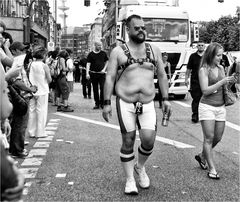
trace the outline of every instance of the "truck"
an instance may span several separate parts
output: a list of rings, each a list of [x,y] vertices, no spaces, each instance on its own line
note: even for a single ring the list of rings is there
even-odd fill
[[[184,99],[189,90],[185,83],[185,74],[189,56],[197,49],[193,49],[191,45],[191,24],[188,13],[180,8],[178,5],[178,0],[172,0],[169,4],[169,0],[155,1],[132,1],[116,0],[113,4],[112,0],[107,11],[103,18],[103,29],[102,27],[103,44],[106,51],[111,51],[111,49],[120,43],[123,43],[128,40],[125,21],[130,15],[135,14],[140,15],[144,21],[146,29],[146,41],[159,47],[162,53],[167,51],[168,55],[168,60],[171,65],[171,77],[169,83],[169,96],[179,99]],[[195,26],[195,41],[198,40],[197,26]],[[155,77],[154,81],[156,89],[156,93],[158,93],[157,82],[157,77]]]

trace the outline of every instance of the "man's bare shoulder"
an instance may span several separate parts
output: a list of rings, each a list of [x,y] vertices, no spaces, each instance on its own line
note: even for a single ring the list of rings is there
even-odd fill
[[[117,57],[123,53],[123,48],[122,50],[121,46],[116,46],[116,47],[112,49],[110,56],[111,57]]]

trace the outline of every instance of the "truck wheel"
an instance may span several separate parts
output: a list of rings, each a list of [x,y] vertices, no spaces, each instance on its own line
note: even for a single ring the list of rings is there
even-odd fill
[[[186,95],[187,94],[182,94],[180,95],[174,95],[174,98],[177,99],[184,99]]]

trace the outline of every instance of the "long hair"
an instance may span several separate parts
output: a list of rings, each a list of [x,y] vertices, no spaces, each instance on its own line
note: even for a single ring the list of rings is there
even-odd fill
[[[223,49],[222,45],[218,43],[214,42],[210,44],[205,51],[202,58],[201,63],[199,68],[204,67],[208,67],[212,65],[213,63],[214,57],[216,56],[219,49]]]

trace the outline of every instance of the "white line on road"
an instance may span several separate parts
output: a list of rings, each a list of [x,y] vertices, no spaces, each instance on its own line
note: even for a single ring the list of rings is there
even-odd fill
[[[226,126],[227,126],[238,131],[240,131],[240,126],[230,122],[226,121]],[[189,108],[191,107],[191,105],[178,101],[171,101],[182,106]]]
[[[120,127],[115,125],[98,121],[96,121],[80,117],[72,115],[62,113],[58,112],[57,112],[54,114],[68,118],[74,119],[82,121],[99,125],[115,129],[120,130]],[[195,148],[195,146],[190,145],[180,142],[158,136],[156,136],[156,140],[167,144],[172,145],[178,148]]]

